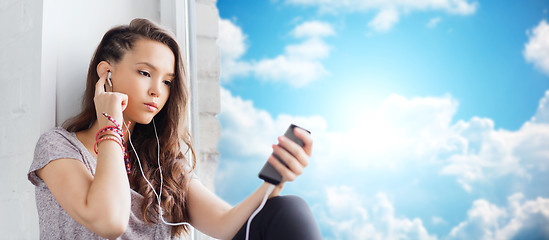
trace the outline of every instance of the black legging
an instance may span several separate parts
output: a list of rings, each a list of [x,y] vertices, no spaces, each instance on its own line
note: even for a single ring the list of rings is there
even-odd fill
[[[255,216],[250,225],[249,234],[249,240],[256,240],[260,239],[265,240],[277,240],[282,239],[287,240],[296,239],[305,240],[310,239],[312,240],[321,239],[320,231],[313,217],[311,210],[305,201],[299,197],[295,196],[281,196],[275,197],[268,200],[262,210]],[[245,239],[246,233],[246,222],[233,239]]]

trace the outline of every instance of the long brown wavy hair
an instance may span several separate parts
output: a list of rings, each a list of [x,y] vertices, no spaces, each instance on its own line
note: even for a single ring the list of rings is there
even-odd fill
[[[86,87],[82,102],[82,112],[63,123],[63,127],[72,132],[76,132],[88,129],[97,119],[94,101],[95,85],[99,78],[96,69],[98,64],[102,61],[106,61],[112,64],[119,62],[127,52],[131,51],[136,41],[140,39],[150,39],[164,44],[170,48],[175,57],[175,75],[170,88],[170,95],[163,109],[156,115],[154,120],[157,126],[160,149],[159,157],[163,175],[163,181],[161,205],[164,212],[164,218],[169,222],[189,222],[189,215],[187,201],[188,184],[196,162],[196,158],[190,134],[187,127],[186,115],[189,94],[185,81],[185,70],[183,65],[179,46],[171,33],[146,19],[133,19],[130,24],[115,27],[106,32],[95,52],[89,66]],[[157,161],[157,142],[152,122],[148,124],[135,123],[131,138],[142,165],[144,174],[155,188],[159,190],[160,182],[159,167]],[[143,218],[147,224],[159,222],[158,214],[157,201],[152,188],[147,184],[141,173],[136,156],[130,147],[130,154],[131,172],[128,176],[132,189],[144,196],[144,201],[142,206]],[[189,229],[184,225],[172,227],[172,234],[178,236],[182,233],[188,233]],[[190,162],[186,156],[189,152],[191,156]]]

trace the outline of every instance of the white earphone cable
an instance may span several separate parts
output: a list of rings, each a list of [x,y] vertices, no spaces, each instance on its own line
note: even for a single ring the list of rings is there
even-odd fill
[[[131,146],[136,156],[139,167],[142,175],[153,191],[153,192],[157,198],[158,205],[159,209],[159,218],[164,224],[172,226],[185,225],[192,227],[188,222],[170,223],[166,221],[163,217],[163,210],[161,206],[161,198],[163,183],[163,178],[162,171],[159,158],[160,150],[160,146],[156,128],[155,123],[153,117],[153,125],[157,142],[157,162],[159,167],[160,179],[160,186],[159,193],[157,193],[153,186],[144,174],[140,160],[131,140],[131,134],[128,130],[128,139]],[[267,200],[269,195],[274,191],[275,185],[270,184],[259,206],[252,214],[249,218],[247,222],[246,231],[246,240],[250,239],[249,238],[249,228],[252,221],[255,216],[261,211],[265,204]],[[129,127],[124,123],[127,129]]]
[[[266,192],[260,205],[259,206],[252,214],[249,218],[247,222],[246,231],[246,238],[244,239],[248,240],[249,238],[249,229],[251,222],[256,215],[261,211],[265,204],[267,200],[269,195],[271,194],[275,187],[275,185],[269,184],[269,186]]]
[[[153,125],[157,142],[157,159],[159,168],[160,178],[160,186],[159,193],[156,192],[153,186],[149,181],[144,174],[140,160],[131,140],[131,135],[130,131],[128,131],[129,137],[128,135],[129,142],[135,154],[138,161],[138,164],[141,171],[142,175],[153,191],[153,192],[157,198],[158,205],[159,209],[159,217],[160,219],[164,224],[172,226],[185,225],[191,226],[192,225],[187,222],[171,223],[165,221],[163,217],[163,210],[161,206],[161,198],[163,183],[163,177],[159,158],[160,150],[160,146],[156,128],[155,123],[153,117]],[[125,123],[123,124],[128,128]]]
[[[134,153],[138,161],[138,165],[145,180],[151,188],[157,199],[159,210],[159,218],[164,224],[172,226],[185,225],[192,227],[192,226],[189,222],[170,223],[166,222],[163,217],[163,210],[161,206],[161,198],[163,183],[163,177],[160,162],[159,156],[160,152],[160,146],[155,123],[153,117],[152,121],[157,142],[157,162],[159,167],[160,179],[160,184],[159,195],[155,190],[153,186],[144,174],[140,160],[131,140],[131,134],[129,130],[127,131],[128,135],[128,139]],[[111,80],[111,73],[109,70],[107,79],[112,91],[114,91]],[[122,121],[127,130],[129,128],[124,121]]]

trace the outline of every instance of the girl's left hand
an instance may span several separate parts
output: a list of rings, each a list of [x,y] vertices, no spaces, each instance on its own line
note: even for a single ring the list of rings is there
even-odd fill
[[[293,181],[300,175],[301,175],[304,169],[307,165],[312,152],[313,141],[309,133],[299,128],[294,128],[294,134],[305,143],[304,144],[303,148],[285,136],[279,136],[278,139],[279,143],[277,145],[273,145],[273,153],[277,155],[288,167],[285,166],[272,155],[269,157],[268,161],[282,176],[282,181],[279,186],[283,185],[284,182],[289,181]]]

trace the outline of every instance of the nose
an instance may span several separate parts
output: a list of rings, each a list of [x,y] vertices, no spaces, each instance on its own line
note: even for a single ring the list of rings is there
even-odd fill
[[[160,80],[158,81],[151,81],[151,83],[148,92],[149,95],[154,97],[158,97],[161,93],[162,90],[161,89],[160,84],[161,86],[161,82]]]

